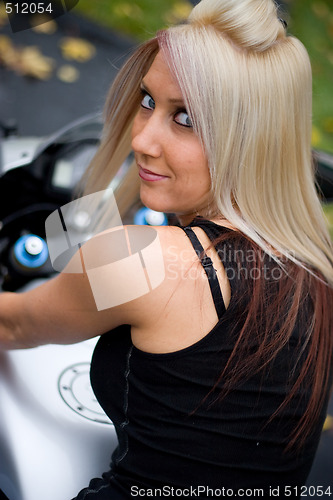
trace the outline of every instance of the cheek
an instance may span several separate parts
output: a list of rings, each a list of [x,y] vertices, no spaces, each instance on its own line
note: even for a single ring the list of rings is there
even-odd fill
[[[206,198],[210,196],[211,188],[211,180],[209,171],[204,159],[202,162],[197,162],[187,166],[181,173],[181,177],[177,179],[181,182],[178,182],[174,185],[173,196],[178,202],[191,203],[194,205],[205,203]]]
[[[193,192],[199,198],[203,198],[207,196],[211,189],[211,181],[210,172],[205,157],[203,156],[196,166],[195,172],[193,172],[192,180]]]
[[[211,185],[211,179],[208,170],[204,169],[206,170],[199,172],[194,181],[196,185],[194,185],[192,190],[196,192],[198,196],[205,196],[209,191],[210,193]]]
[[[169,151],[173,152],[173,162],[181,166],[184,173],[193,174],[205,175],[208,171],[208,164],[207,159],[199,141],[197,137],[195,137],[188,141],[172,141]]]
[[[211,182],[210,173],[207,160],[203,153],[201,148],[197,148],[192,150],[192,154],[190,158],[189,157],[187,172],[188,176],[188,180],[192,185],[201,186],[206,189],[210,187]]]

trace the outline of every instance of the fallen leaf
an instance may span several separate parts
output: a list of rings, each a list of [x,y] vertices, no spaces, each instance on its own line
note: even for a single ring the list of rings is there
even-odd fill
[[[137,5],[132,3],[132,4],[122,2],[114,7],[114,12],[116,16],[120,17],[124,17],[131,18],[129,17],[139,18],[139,19],[143,17],[143,12],[141,7]]]
[[[319,144],[321,140],[321,134],[318,128],[314,126],[312,128],[312,143],[313,147],[317,147]]]
[[[0,2],[0,28],[8,23],[8,16],[5,10],[4,3]]]
[[[45,80],[51,77],[56,62],[51,58],[44,56],[37,47],[33,46],[23,47],[17,47],[13,45],[9,37],[0,34],[0,63],[10,70],[12,70],[21,75],[29,76],[38,79]]]
[[[30,47],[25,47],[22,51],[20,61],[20,72],[25,75],[34,77],[38,79],[45,80],[50,78],[55,65],[55,61],[51,58],[43,56],[37,47],[32,46]]]
[[[78,70],[73,66],[71,65],[63,65],[58,69],[57,73],[57,77],[62,81],[66,83],[72,83],[79,79],[80,74]]]
[[[40,14],[32,17],[30,22],[32,27],[32,30],[37,33],[47,34],[49,35],[54,34],[57,30],[57,25],[55,21],[49,16],[44,14]]]
[[[19,59],[19,52],[12,43],[10,38],[4,35],[0,35],[0,62],[6,67],[10,69],[15,69],[18,63]]]
[[[174,4],[170,11],[166,14],[165,19],[168,24],[174,24],[179,22],[182,21],[188,17],[190,13],[194,6],[187,1],[178,1],[178,2]]]
[[[332,417],[329,415],[328,415],[325,421],[323,429],[324,431],[328,430],[333,429],[333,417]]]
[[[95,47],[89,42],[83,39],[71,37],[65,37],[60,42],[60,47],[62,54],[65,59],[71,60],[75,60],[79,62],[85,62],[91,59],[95,55],[96,51]]]
[[[0,57],[2,53],[5,54],[6,52],[7,51],[11,49],[12,45],[12,43],[9,37],[5,35],[0,35]]]
[[[323,127],[325,131],[329,133],[333,133],[333,117],[328,117],[324,119],[323,123]]]

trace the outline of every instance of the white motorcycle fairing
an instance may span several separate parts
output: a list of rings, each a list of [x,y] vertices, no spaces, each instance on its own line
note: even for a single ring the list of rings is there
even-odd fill
[[[114,427],[97,402],[92,391],[89,375],[91,355],[97,339],[93,339],[73,345],[60,346],[56,345],[44,346],[28,350],[19,350],[0,353],[0,488],[10,500],[69,500],[77,495],[80,490],[87,486],[93,477],[100,477],[102,473],[108,470],[112,451],[118,443]]]

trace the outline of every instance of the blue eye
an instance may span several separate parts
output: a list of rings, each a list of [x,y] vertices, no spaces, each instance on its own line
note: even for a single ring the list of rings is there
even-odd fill
[[[149,94],[145,93],[143,98],[141,102],[141,106],[146,109],[152,110],[155,109],[155,103],[151,96]]]
[[[186,110],[183,110],[176,113],[174,120],[177,124],[187,127],[193,127],[192,122]]]

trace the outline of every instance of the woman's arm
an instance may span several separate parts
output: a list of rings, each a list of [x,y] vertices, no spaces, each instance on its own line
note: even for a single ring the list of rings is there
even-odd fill
[[[0,349],[13,349],[28,348],[50,343],[68,344],[78,342],[100,334],[109,329],[120,324],[122,308],[113,308],[112,315],[110,312],[97,310],[86,274],[60,274],[55,278],[32,290],[24,293],[6,293],[0,294]]]
[[[165,276],[161,272],[164,267],[162,247],[159,236],[160,231],[142,226],[122,229],[98,235],[84,245],[74,259],[80,258],[83,264],[83,271],[77,274],[64,272],[40,286],[25,293],[0,293],[0,349],[14,349],[27,348],[50,343],[66,344],[75,343],[101,334],[121,324],[130,324],[134,326],[142,326],[148,319],[157,296],[149,292],[163,282]],[[120,231],[125,231],[124,245],[119,238]],[[163,228],[165,233],[169,233],[169,228]]]

